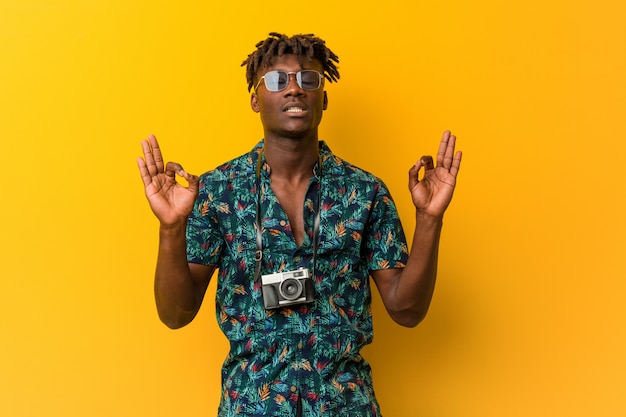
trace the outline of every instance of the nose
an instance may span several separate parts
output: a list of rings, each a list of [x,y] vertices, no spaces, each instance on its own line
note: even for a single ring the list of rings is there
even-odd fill
[[[292,94],[300,95],[304,94],[304,91],[300,86],[297,81],[297,73],[293,72],[289,72],[288,75],[288,83],[286,89],[284,90],[284,94],[287,95],[294,95]]]

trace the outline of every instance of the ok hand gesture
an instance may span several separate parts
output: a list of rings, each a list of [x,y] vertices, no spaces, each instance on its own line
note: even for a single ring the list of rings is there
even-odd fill
[[[442,217],[452,198],[456,183],[456,179],[460,166],[462,154],[459,150],[455,155],[455,147],[456,137],[446,130],[443,135],[437,155],[437,164],[435,168],[432,156],[424,156],[409,170],[409,187],[414,205],[419,212],[433,218],[438,219]],[[422,166],[424,170],[423,178],[419,181],[419,176]]]
[[[198,194],[198,187],[199,181],[198,177],[185,172],[179,163],[169,162],[165,166],[159,145],[155,136],[150,135],[147,140],[142,141],[142,145],[144,157],[137,160],[139,169],[145,188],[145,193],[152,210],[163,226],[169,226],[185,221],[192,210],[194,202]],[[175,181],[177,174],[185,179],[189,183],[187,188]]]

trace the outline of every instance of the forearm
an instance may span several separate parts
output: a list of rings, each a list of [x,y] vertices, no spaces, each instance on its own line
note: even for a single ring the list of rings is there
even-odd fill
[[[436,219],[416,213],[416,224],[410,254],[406,266],[396,277],[393,284],[392,295],[388,308],[394,320],[403,325],[413,327],[422,321],[428,311],[434,291],[437,273],[439,243],[442,227],[442,218]]]
[[[181,224],[166,227],[161,226],[160,230],[158,256],[155,277],[155,300],[160,319],[170,328],[179,328],[189,323],[198,311],[201,300],[198,300],[198,291],[187,262],[185,233],[186,221]]]

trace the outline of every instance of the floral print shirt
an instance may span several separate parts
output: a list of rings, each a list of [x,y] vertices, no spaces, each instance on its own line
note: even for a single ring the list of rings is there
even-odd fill
[[[379,406],[374,395],[370,366],[360,354],[361,348],[373,340],[369,271],[404,267],[408,256],[406,241],[393,199],[381,180],[333,155],[325,143],[320,141],[320,159],[322,167],[315,167],[304,202],[305,237],[300,247],[296,245],[287,216],[270,188],[271,169],[264,160],[262,140],[251,151],[201,176],[199,197],[188,220],[187,235],[187,256],[190,263],[213,264],[219,268],[216,298],[216,314],[219,325],[230,342],[230,351],[222,367],[222,394],[219,410],[219,417],[244,416],[295,416],[299,409],[303,416],[380,416]],[[317,255],[313,279],[314,302],[266,310],[262,300],[261,279],[255,280],[256,224],[257,201],[260,209],[262,248],[261,275],[304,268],[313,271],[314,220],[317,209],[321,208]]]

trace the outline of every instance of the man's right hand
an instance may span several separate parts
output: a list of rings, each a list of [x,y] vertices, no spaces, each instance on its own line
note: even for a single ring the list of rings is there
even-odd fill
[[[145,188],[145,193],[152,210],[161,223],[162,227],[172,226],[184,223],[191,212],[198,193],[199,178],[184,171],[181,165],[170,161],[165,165],[159,145],[155,136],[151,134],[147,140],[142,141],[144,158],[138,158],[138,166]],[[176,175],[183,177],[188,182],[188,186],[184,187],[176,181]]]

